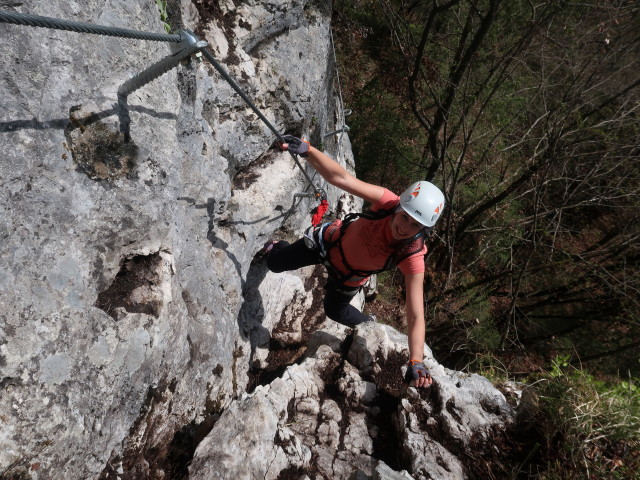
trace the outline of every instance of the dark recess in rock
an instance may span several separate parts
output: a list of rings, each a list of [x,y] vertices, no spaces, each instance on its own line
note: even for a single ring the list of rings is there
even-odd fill
[[[79,105],[70,110],[69,124],[65,130],[66,147],[71,153],[77,170],[98,181],[105,180],[109,181],[124,178],[135,178],[135,169],[138,152],[138,147],[132,141],[127,141],[124,134],[100,120],[100,115],[91,113],[84,115]]]
[[[159,253],[155,253],[148,255],[138,255],[124,260],[119,272],[110,286],[99,294],[95,306],[103,310],[117,321],[117,308],[121,307],[131,313],[144,313],[158,317],[162,306],[162,298],[159,289],[161,278],[162,259]]]

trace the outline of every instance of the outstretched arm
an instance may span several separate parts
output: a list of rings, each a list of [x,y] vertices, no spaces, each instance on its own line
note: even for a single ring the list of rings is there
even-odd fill
[[[345,191],[361,198],[373,204],[377,202],[382,196],[384,192],[383,187],[363,182],[347,172],[341,165],[319,150],[308,144],[308,150],[305,152],[307,160],[320,175],[329,183]],[[285,143],[281,145],[284,150],[288,150],[289,144]],[[289,137],[293,143],[293,137]]]
[[[408,339],[410,355],[410,360],[422,362],[424,354],[425,330],[423,294],[423,287],[424,273],[409,275],[405,275],[406,297],[406,313],[408,329]],[[416,382],[416,387],[426,387],[432,384],[432,380],[430,376],[428,377],[421,377]]]

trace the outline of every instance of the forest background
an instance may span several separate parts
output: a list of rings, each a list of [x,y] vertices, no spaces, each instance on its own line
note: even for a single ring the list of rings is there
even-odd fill
[[[453,0],[335,0],[333,24],[343,102],[354,113],[347,118],[359,177],[399,192],[416,179],[428,179],[443,188],[448,205],[430,242],[425,287],[427,302],[427,342],[443,365],[486,375],[497,383],[515,380],[534,385],[537,410],[512,465],[503,465],[510,478],[635,478],[640,468],[640,267],[640,162],[640,6],[637,1]],[[396,272],[380,276],[380,295],[366,306],[390,323],[403,327],[402,280]]]

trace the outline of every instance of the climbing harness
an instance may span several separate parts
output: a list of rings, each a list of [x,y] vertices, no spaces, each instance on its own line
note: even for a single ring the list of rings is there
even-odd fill
[[[145,70],[127,81],[118,90],[118,101],[121,106],[125,106],[127,95],[156,79],[178,65],[184,59],[192,55],[201,53],[270,130],[274,133],[279,143],[284,143],[282,136],[251,100],[242,90],[238,84],[219,63],[207,48],[208,42],[199,39],[192,31],[186,29],[180,30],[178,34],[160,34],[65,20],[29,14],[25,14],[0,10],[0,23],[5,23],[28,26],[56,29],[84,33],[152,41],[167,42],[176,44],[171,55],[155,63]],[[290,152],[291,156],[314,192],[311,196],[321,200],[319,208],[326,204],[326,194],[323,189],[316,187],[307,173],[300,163],[296,155]]]
[[[304,238],[305,244],[308,248],[317,252],[322,264],[326,266],[330,277],[340,284],[359,281],[374,275],[394,268],[407,258],[421,251],[432,228],[426,227],[413,237],[402,241],[389,256],[382,268],[371,270],[358,270],[351,266],[348,261],[342,245],[342,241],[349,226],[355,221],[360,218],[370,221],[381,221],[396,212],[397,208],[387,210],[369,211],[348,214],[341,223],[328,222],[318,226],[311,226],[305,231]],[[330,250],[337,247],[343,265],[347,270],[346,274],[340,271],[330,262]],[[327,233],[332,237],[336,234],[337,229],[337,236],[336,240],[327,240]]]

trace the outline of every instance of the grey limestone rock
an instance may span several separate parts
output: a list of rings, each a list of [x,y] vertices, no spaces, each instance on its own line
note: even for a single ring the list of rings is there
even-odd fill
[[[121,471],[129,478],[157,478],[163,475],[171,447],[190,425],[204,426],[247,388],[250,362],[259,355],[283,309],[306,308],[310,302],[299,274],[274,277],[253,257],[267,239],[277,235],[296,237],[308,223],[315,200],[303,199],[294,204],[294,193],[306,190],[305,180],[289,155],[270,149],[275,137],[210,65],[190,60],[128,96],[126,111],[118,106],[117,90],[123,82],[171,53],[169,44],[0,24],[3,48],[0,64],[3,105],[0,122],[0,307],[0,471],[28,471],[33,479],[109,478]],[[173,28],[188,27],[205,34],[213,52],[279,130],[318,137],[336,128],[336,109],[329,53],[329,15],[322,6],[283,1],[259,2],[236,9],[232,2],[219,2],[223,18],[186,0],[169,2],[174,10]],[[2,2],[3,9],[64,19],[155,32],[163,31],[156,5],[149,1],[98,0],[36,2]],[[347,137],[341,154],[334,138],[324,143],[328,153],[345,163],[350,154]],[[327,187],[333,206],[339,193]],[[199,2],[213,8],[215,2]]]
[[[126,103],[118,103],[117,89],[127,80],[172,52],[168,44],[0,24],[3,47],[0,65],[3,108],[0,114],[0,361],[0,471],[40,479],[164,479],[178,467],[184,475],[195,446],[201,441],[190,467],[190,478],[274,478],[286,471],[313,479],[350,477],[355,471],[376,478],[406,478],[381,465],[381,443],[392,428],[401,429],[398,447],[413,478],[427,478],[424,456],[438,454],[450,472],[466,470],[454,447],[490,448],[487,442],[511,417],[501,398],[482,378],[462,376],[429,362],[438,383],[436,403],[415,393],[393,404],[391,415],[377,403],[386,396],[380,375],[406,345],[406,337],[376,324],[352,334],[324,318],[318,307],[324,277],[314,268],[274,276],[256,254],[268,238],[296,239],[308,224],[317,200],[293,195],[311,191],[290,155],[272,148],[275,136],[210,65],[191,59],[128,96]],[[172,27],[194,30],[278,131],[306,136],[353,172],[354,164],[347,135],[324,137],[345,122],[333,86],[333,64],[330,45],[330,2],[287,0],[198,2],[169,0]],[[154,32],[164,31],[155,3],[147,0],[0,1],[1,9]],[[275,346],[297,345],[288,362],[294,364],[269,384],[255,380],[255,372],[274,367]],[[357,200],[328,186],[308,168],[316,187],[325,188],[333,213],[339,216],[362,205]],[[452,440],[443,444],[431,432]]]
[[[287,368],[282,377],[233,402],[207,437],[199,446],[189,469],[191,479],[227,478],[233,471],[238,478],[251,478],[251,472],[258,472],[261,478],[276,479],[286,471],[299,468],[320,478],[429,479],[454,479],[475,478],[473,457],[495,448],[494,441],[502,437],[513,421],[515,414],[502,395],[485,379],[476,375],[464,375],[444,368],[437,363],[425,345],[425,358],[434,376],[434,385],[425,391],[419,392],[411,386],[407,391],[397,386],[407,348],[407,337],[384,325],[369,323],[358,327],[355,332],[331,324],[314,335],[316,346],[302,362]],[[337,343],[350,346],[347,352],[336,351]],[[244,450],[253,452],[248,459],[239,454]],[[396,469],[390,467],[383,459],[394,462]]]

